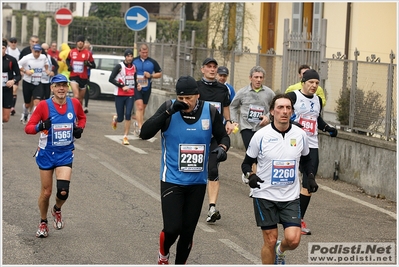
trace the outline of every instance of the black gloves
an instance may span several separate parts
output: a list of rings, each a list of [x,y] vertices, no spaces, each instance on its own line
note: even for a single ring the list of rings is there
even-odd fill
[[[39,131],[47,130],[51,128],[51,123],[50,116],[47,120],[43,121],[39,124],[39,128],[38,126]]]
[[[222,162],[226,160],[227,158],[227,154],[225,150],[220,146],[219,146],[210,153],[216,153],[217,155],[217,160],[218,162]]]
[[[86,60],[85,59],[84,64],[85,66],[92,67],[93,65],[90,61]]]
[[[317,191],[318,190],[318,186],[315,180],[314,174],[312,173],[311,173],[307,175],[308,179],[308,182],[307,189],[309,193],[313,193]]]
[[[83,132],[83,128],[77,127],[75,126],[73,130],[73,136],[77,139],[81,138],[81,136]]]
[[[68,71],[71,72],[73,71],[73,67],[72,66],[68,66]]]
[[[330,136],[332,137],[336,137],[338,133],[337,129],[328,125],[326,125],[324,129],[324,131],[329,132]]]
[[[189,108],[189,107],[186,103],[178,101],[179,100],[175,100],[175,102],[171,105],[167,111],[168,114],[171,115],[179,111],[184,110]]]
[[[253,174],[249,176],[249,186],[252,188],[259,188],[260,190],[260,184],[259,186],[258,182],[262,183],[265,181],[261,179],[255,174]]]

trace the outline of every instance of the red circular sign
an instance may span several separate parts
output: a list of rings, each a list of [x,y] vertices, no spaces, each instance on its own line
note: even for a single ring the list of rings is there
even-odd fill
[[[72,24],[73,16],[71,10],[70,10],[67,8],[59,8],[55,13],[55,21],[61,26],[68,26],[71,22]]]

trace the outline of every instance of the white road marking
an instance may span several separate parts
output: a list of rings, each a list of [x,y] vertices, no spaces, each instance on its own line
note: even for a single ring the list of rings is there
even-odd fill
[[[240,255],[257,265],[261,265],[262,264],[261,260],[257,257],[253,255],[241,247],[230,240],[228,239],[219,239],[219,240],[231,249],[235,251]]]
[[[375,205],[351,196],[346,195],[343,193],[335,190],[326,186],[320,185],[319,183],[319,188],[330,192],[353,201],[357,203],[386,214],[392,217],[396,220],[397,218],[397,214],[393,212],[386,210]]]
[[[122,142],[123,136],[119,135],[105,135],[105,137],[110,139],[122,145]],[[123,145],[126,147],[140,154],[148,154],[147,152],[139,148],[133,146],[130,141],[130,145]],[[129,141],[140,140],[142,139],[138,137],[133,135],[129,135],[128,137]],[[155,138],[151,138],[151,139],[145,141],[153,142],[157,139]]]
[[[130,183],[134,186],[141,190],[155,199],[160,202],[160,195],[154,192],[150,189],[145,186],[139,182],[137,182],[141,180],[140,179],[132,174],[127,175],[113,167],[112,165],[107,162],[100,162],[100,164],[101,164],[113,172],[118,175],[125,180]]]
[[[206,224],[201,222],[197,222],[199,223],[197,224],[199,228],[205,232],[215,232],[217,231],[213,229]]]

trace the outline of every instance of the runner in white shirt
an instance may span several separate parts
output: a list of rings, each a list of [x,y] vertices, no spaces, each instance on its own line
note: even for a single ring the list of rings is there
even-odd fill
[[[319,188],[314,180],[313,169],[310,159],[306,159],[309,152],[308,139],[305,132],[299,127],[289,122],[293,111],[293,101],[285,94],[280,94],[275,96],[271,102],[269,111],[271,119],[271,123],[257,131],[251,139],[245,158],[242,164],[242,171],[249,180],[249,185],[253,190],[253,200],[255,217],[257,224],[262,230],[264,242],[261,252],[262,264],[285,264],[285,251],[294,249],[299,245],[301,234],[301,224],[299,198],[300,182],[298,177],[299,169],[299,162],[302,155],[306,173],[309,177],[310,191],[315,192]],[[284,226],[284,238],[278,242],[278,222]],[[256,175],[252,170],[252,164],[257,161]]]
[[[337,130],[333,127],[329,126],[322,118],[321,114],[322,110],[322,101],[321,97],[317,96],[316,93],[320,80],[319,75],[314,69],[309,69],[303,73],[301,83],[302,85],[302,89],[287,93],[287,94],[292,100],[294,104],[294,113],[291,119],[303,126],[303,130],[307,133],[310,151],[309,156],[314,167],[314,174],[316,177],[319,163],[318,144],[318,130],[329,132],[331,137],[337,137]],[[300,194],[301,219],[301,235],[310,235],[311,233],[304,220],[305,213],[310,202],[311,197],[311,193],[308,189],[308,181],[306,173],[303,173],[302,168],[302,161],[300,165],[300,170],[303,174],[302,181],[302,186]]]
[[[41,54],[42,49],[39,44],[35,44],[32,49],[32,53],[27,55],[23,57],[18,61],[19,67],[22,73],[24,73],[23,78],[23,84],[24,110],[21,118],[21,122],[25,124],[29,120],[30,116],[38,104],[42,99],[43,94],[43,90],[41,81],[43,72],[48,75],[50,74],[48,62],[46,56],[43,54]]]

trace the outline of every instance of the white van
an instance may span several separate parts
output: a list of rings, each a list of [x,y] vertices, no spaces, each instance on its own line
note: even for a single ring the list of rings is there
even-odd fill
[[[89,87],[90,85],[89,95],[91,100],[97,98],[101,95],[113,95],[115,86],[108,81],[111,73],[115,66],[119,63],[125,60],[124,56],[110,55],[92,54],[95,61],[96,67],[95,69],[91,69]]]

